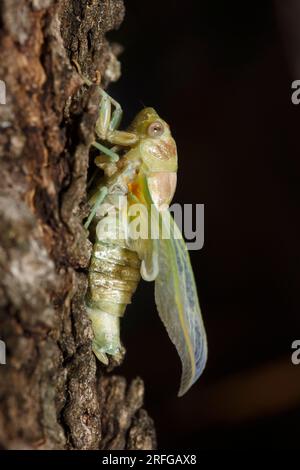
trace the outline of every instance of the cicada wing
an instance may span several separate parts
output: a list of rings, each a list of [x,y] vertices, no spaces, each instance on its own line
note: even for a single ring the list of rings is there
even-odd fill
[[[149,230],[151,233],[151,210],[149,210],[150,204],[145,203],[139,205],[135,214],[135,218],[137,225],[132,224],[132,218],[129,226],[128,235],[128,244],[131,249],[138,253],[138,255],[141,261],[141,268],[140,272],[142,277],[145,281],[154,281],[158,273],[158,260],[157,239],[153,239],[149,234]],[[146,227],[146,230],[139,231],[135,234],[135,227]],[[138,216],[136,216],[137,212]],[[132,214],[130,214],[131,218]]]
[[[160,238],[157,245],[158,253],[159,273],[155,282],[155,299],[158,311],[170,337],[177,350],[182,362],[182,374],[180,387],[178,395],[182,396],[195,382],[201,374],[205,366],[207,358],[207,341],[199,304],[196,286],[187,248],[179,230],[169,211],[166,210],[158,214],[162,227],[169,227],[169,238]]]
[[[146,281],[154,281],[157,277],[159,269],[158,256],[158,240],[144,240],[140,239],[142,240],[135,241],[133,245],[135,250],[138,254],[141,261],[141,266],[140,273],[142,278]]]

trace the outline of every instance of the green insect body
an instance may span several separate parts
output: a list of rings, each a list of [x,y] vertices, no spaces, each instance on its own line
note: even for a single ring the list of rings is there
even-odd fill
[[[176,188],[177,160],[176,145],[167,123],[161,119],[153,108],[144,108],[136,117],[126,132],[117,130],[122,114],[121,107],[99,87],[102,98],[95,131],[97,138],[93,145],[102,152],[95,160],[95,164],[104,171],[104,177],[94,177],[89,196],[91,211],[85,225],[89,230],[93,248],[89,270],[89,287],[86,300],[87,311],[92,323],[94,335],[93,350],[98,359],[108,365],[108,355],[117,357],[120,353],[120,319],[124,314],[141,277],[149,282],[155,280],[155,298],[158,311],[172,341],[176,347],[182,362],[182,374],[179,396],[183,395],[198,378],[204,369],[207,356],[207,343],[198,300],[196,287],[187,249],[180,233],[168,210]],[[172,228],[172,233],[169,239],[165,239],[159,234],[158,238],[133,238],[127,229],[134,217],[129,215],[128,209],[137,202],[149,212],[153,209],[159,227],[169,224]],[[106,238],[99,234],[105,224]],[[116,232],[117,227],[118,237],[110,237],[110,233]]]

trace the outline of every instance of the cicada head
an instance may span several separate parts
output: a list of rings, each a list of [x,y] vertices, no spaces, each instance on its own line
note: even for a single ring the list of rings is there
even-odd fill
[[[171,202],[176,188],[177,176],[177,153],[176,144],[171,134],[168,124],[162,119],[159,116],[153,108],[144,108],[136,117],[130,126],[130,130],[138,135],[139,139],[139,145],[138,143],[140,157],[142,161],[142,169],[145,173],[152,199],[159,209]]]

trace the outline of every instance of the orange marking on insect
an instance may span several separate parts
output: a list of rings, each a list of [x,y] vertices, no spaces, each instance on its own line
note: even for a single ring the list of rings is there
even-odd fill
[[[142,191],[140,186],[138,182],[130,182],[132,183],[128,183],[128,188],[129,192],[130,192],[140,200],[142,200]]]

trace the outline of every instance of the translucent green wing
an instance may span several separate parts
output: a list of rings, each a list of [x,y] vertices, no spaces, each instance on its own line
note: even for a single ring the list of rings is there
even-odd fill
[[[160,212],[156,209],[151,197],[146,177],[141,174],[139,180],[143,202],[148,209],[153,215],[153,220],[157,225],[158,239],[151,239],[141,242],[136,248],[142,261],[141,275],[146,280],[155,280],[155,300],[160,317],[166,328],[170,338],[177,350],[182,362],[182,373],[179,396],[183,395],[194,384],[201,374],[205,366],[207,358],[207,344],[206,335],[202,319],[194,277],[187,248],[180,232],[169,211],[165,210]],[[168,237],[164,238],[167,233]]]
[[[170,227],[170,237],[165,239],[161,237],[158,241],[158,253],[159,273],[155,281],[155,300],[159,314],[166,328],[170,338],[176,347],[182,363],[182,374],[180,388],[178,395],[182,396],[195,382],[201,374],[205,366],[207,358],[207,340],[200,309],[194,277],[187,248],[181,234],[170,213],[166,210],[158,214],[163,228]]]

